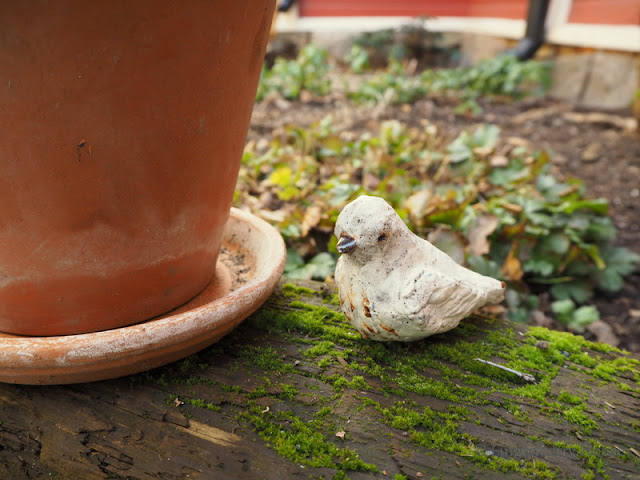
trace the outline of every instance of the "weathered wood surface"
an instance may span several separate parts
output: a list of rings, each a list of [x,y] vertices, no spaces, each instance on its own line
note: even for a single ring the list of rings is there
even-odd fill
[[[542,340],[545,330],[531,332],[500,322],[474,317],[452,332],[411,344],[377,344],[358,338],[335,311],[335,297],[324,285],[306,284],[312,290],[300,291],[289,284],[277,291],[265,306],[223,341],[181,362],[146,373],[110,381],[64,386],[0,385],[0,478],[106,479],[166,479],[402,478],[523,478],[640,478],[640,388],[637,359],[563,336]],[[513,374],[474,360],[479,357],[535,376],[532,384]]]

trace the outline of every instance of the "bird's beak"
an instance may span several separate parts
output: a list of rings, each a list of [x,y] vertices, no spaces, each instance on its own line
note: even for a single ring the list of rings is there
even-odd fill
[[[337,248],[338,252],[342,254],[349,253],[355,249],[357,245],[356,239],[348,235],[344,234],[340,238],[337,244]]]

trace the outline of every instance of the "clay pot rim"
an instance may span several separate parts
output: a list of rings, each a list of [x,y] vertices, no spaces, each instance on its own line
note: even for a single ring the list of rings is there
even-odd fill
[[[275,289],[283,272],[286,258],[286,248],[280,233],[266,222],[247,212],[232,207],[223,235],[223,244],[242,251],[251,256],[255,264],[246,283],[219,298],[194,308],[189,306],[198,303],[198,297],[181,308],[152,320],[112,330],[64,336],[42,337],[26,337],[0,334],[0,382],[26,384],[51,384],[74,383],[107,379],[135,373],[166,364],[193,353],[213,343],[230,331],[260,306]],[[218,268],[219,274],[224,276],[224,268]]]

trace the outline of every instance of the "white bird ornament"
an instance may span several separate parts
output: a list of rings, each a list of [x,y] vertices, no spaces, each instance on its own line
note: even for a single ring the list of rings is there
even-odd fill
[[[500,303],[504,298],[505,286],[504,282],[476,273],[461,266],[430,243],[412,233],[390,205],[382,198],[363,195],[344,207],[337,220],[334,233],[338,239],[337,249],[342,254],[337,263],[335,274],[342,310],[350,322],[365,338],[382,341],[413,341],[453,329],[474,310],[488,303]]]

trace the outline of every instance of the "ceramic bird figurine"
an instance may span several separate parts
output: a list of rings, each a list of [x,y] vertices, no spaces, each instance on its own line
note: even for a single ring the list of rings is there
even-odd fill
[[[474,310],[488,303],[499,303],[504,299],[505,283],[476,273],[461,266],[430,243],[412,233],[390,205],[382,198],[363,195],[344,207],[337,220],[334,233],[338,238],[337,250],[342,254],[337,263],[335,274],[342,310],[353,326],[366,338],[382,341],[413,341],[450,330]]]

